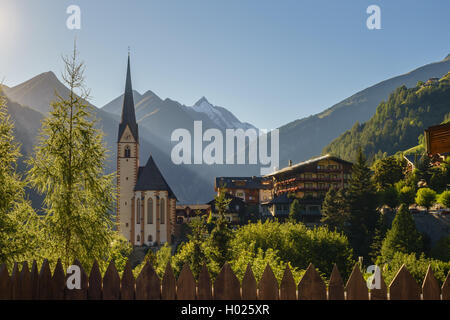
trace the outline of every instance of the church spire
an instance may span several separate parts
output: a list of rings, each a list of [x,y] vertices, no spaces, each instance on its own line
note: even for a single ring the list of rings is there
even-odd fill
[[[130,64],[130,54],[128,50],[128,59],[126,80],[124,97],[123,102],[122,115],[120,124],[119,129],[118,140],[120,140],[127,125],[128,125],[131,131],[136,142],[139,143],[138,136],[138,126],[136,121],[133,94],[131,79]]]

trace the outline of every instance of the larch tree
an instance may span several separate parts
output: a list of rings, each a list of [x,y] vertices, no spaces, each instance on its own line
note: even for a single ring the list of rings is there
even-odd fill
[[[34,150],[34,154],[29,161],[30,168],[28,177],[32,186],[45,196],[43,206],[45,217],[44,235],[46,239],[45,246],[47,257],[54,260],[60,258],[66,266],[78,259],[83,265],[90,266],[95,259],[104,261],[109,258],[111,243],[114,237],[112,212],[115,196],[113,174],[105,175],[104,166],[107,156],[107,149],[103,142],[103,132],[95,127],[94,108],[88,104],[89,93],[84,84],[84,63],[78,61],[78,54],[75,45],[72,56],[63,57],[65,71],[62,77],[65,84],[69,89],[68,97],[56,93],[56,101],[52,102],[49,115],[43,122],[37,145]]]
[[[30,202],[25,199],[25,183],[21,178],[16,171],[17,163],[21,156],[20,151],[20,146],[14,141],[13,124],[7,112],[6,100],[2,95],[2,91],[0,86],[0,264],[5,263],[10,266],[16,261],[21,261],[29,259],[35,243],[39,219],[32,208]]]

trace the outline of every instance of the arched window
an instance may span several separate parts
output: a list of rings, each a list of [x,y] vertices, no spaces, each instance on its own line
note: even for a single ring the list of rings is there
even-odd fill
[[[149,198],[147,202],[147,224],[153,224],[153,202],[152,198]]]
[[[160,224],[164,224],[165,222],[165,199],[163,198],[161,198],[160,203]]]
[[[137,199],[136,214],[136,224],[140,224],[141,216],[141,204],[140,199]]]
[[[136,237],[137,242],[140,242],[140,235],[137,235],[137,239]]]
[[[131,151],[129,146],[127,145],[125,148],[124,155],[126,158],[130,158],[131,154]]]
[[[152,235],[148,235],[148,242],[152,242]]]

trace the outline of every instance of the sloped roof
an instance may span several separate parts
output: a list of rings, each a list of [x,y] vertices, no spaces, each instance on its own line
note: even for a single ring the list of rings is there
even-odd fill
[[[279,170],[266,175],[263,177],[268,177],[276,175],[282,173],[288,172],[292,170],[298,169],[326,159],[333,160],[337,162],[352,165],[352,163],[350,162],[328,154],[326,155],[314,158],[311,159],[306,161],[295,164],[296,165],[289,166]]]
[[[269,185],[264,185],[262,180],[267,180],[262,177],[257,177],[216,177],[215,182],[215,188],[219,188],[223,187],[225,188],[248,189],[269,189],[272,187]]]
[[[147,164],[143,167],[139,167],[138,176],[137,182],[134,189],[136,191],[168,191],[169,197],[176,198],[175,194],[173,192],[160,171],[151,155],[147,162]]]
[[[118,140],[119,141],[123,134],[125,130],[127,125],[128,125],[134,138],[136,142],[139,142],[138,133],[138,126],[136,120],[135,114],[135,110],[131,80],[130,65],[130,57],[128,56],[127,72],[125,89],[122,112],[121,121],[119,125]]]

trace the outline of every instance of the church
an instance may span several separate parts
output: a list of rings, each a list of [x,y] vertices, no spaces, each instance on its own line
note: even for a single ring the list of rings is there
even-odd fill
[[[117,151],[117,220],[119,232],[133,245],[138,246],[149,245],[160,245],[166,242],[172,243],[174,234],[176,210],[176,197],[150,154],[145,166],[140,166],[139,135],[138,125],[136,120],[130,69],[130,56],[128,56],[127,72],[121,119],[118,132]]]

